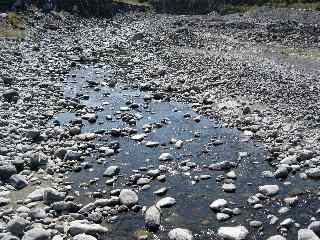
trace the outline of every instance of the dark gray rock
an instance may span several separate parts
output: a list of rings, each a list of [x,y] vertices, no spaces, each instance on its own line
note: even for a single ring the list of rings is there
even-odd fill
[[[25,177],[25,176],[19,174],[16,174],[12,175],[9,179],[9,183],[14,187],[19,190],[25,187],[29,184]]]
[[[17,173],[16,167],[15,166],[10,164],[5,164],[7,165],[1,165],[0,168],[0,179],[4,181],[8,181],[11,176]]]
[[[16,218],[15,218],[10,221],[9,222],[7,226],[7,230],[11,233],[16,236],[22,236],[25,230],[27,223],[27,222],[24,218],[18,217]]]
[[[13,89],[9,89],[11,90],[6,90],[2,95],[4,100],[8,102],[17,102],[19,98],[19,94],[18,91],[17,91]]]
[[[45,188],[43,194],[43,200],[45,204],[49,205],[55,202],[58,202],[64,200],[65,196],[65,194],[56,190],[52,188]]]
[[[23,240],[48,240],[50,239],[50,235],[49,232],[41,228],[34,228],[26,232],[25,233],[22,239]]]

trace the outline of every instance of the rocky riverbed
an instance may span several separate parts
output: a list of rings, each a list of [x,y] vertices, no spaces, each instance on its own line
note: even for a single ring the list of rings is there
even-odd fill
[[[0,239],[42,240],[47,239],[169,239],[173,240],[206,239],[319,239],[320,234],[318,181],[320,177],[319,134],[319,13],[286,9],[277,10],[262,8],[249,13],[221,16],[215,13],[198,16],[157,15],[152,13],[137,13],[119,14],[112,19],[84,19],[69,15],[33,13],[25,15],[27,36],[22,40],[0,39],[1,82],[0,135],[0,232]]]

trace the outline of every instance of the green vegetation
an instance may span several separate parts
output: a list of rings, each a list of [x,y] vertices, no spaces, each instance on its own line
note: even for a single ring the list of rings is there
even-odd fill
[[[112,0],[115,2],[123,3],[125,4],[137,6],[142,6],[149,7],[151,6],[148,0]]]
[[[311,49],[303,48],[284,48],[280,50],[281,54],[288,56],[298,56],[308,58],[320,58],[320,49],[314,49],[316,48]]]
[[[0,23],[0,38],[7,38],[19,40],[24,38],[25,34],[24,33],[24,29],[25,29],[23,20],[18,14],[13,12],[9,12],[7,17],[1,22]]]
[[[151,237],[152,233],[145,229],[139,229],[135,231],[134,235],[136,239],[138,239],[142,237],[147,236],[149,240],[149,237]]]
[[[224,14],[226,14],[238,12],[245,12],[256,8],[261,6],[282,7],[311,10],[320,10],[320,1],[304,0],[258,0],[253,3],[249,1],[242,1],[242,3],[232,4],[225,4],[221,12]]]

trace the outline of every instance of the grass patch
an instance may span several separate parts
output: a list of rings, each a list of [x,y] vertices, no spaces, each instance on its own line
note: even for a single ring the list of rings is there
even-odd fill
[[[309,58],[320,58],[320,49],[313,48],[309,49],[305,48],[284,48],[280,50],[281,54],[288,56],[297,56]]]
[[[148,0],[112,0],[117,3],[122,3],[135,6],[138,6],[151,7],[151,6]]]
[[[17,14],[13,12],[9,12],[7,15],[7,17],[0,21],[0,38],[7,38],[19,40],[23,39],[25,36],[25,25],[23,19]]]
[[[135,231],[134,235],[136,239],[139,239],[141,237],[147,236],[148,238],[152,236],[152,233],[145,229],[139,229]]]
[[[253,4],[225,4],[221,11],[224,14],[236,13],[238,12],[243,13],[254,9],[258,7],[265,6],[275,7],[278,8],[282,8],[282,7],[299,9],[320,11],[320,1],[315,2],[311,2],[307,0],[258,0]]]

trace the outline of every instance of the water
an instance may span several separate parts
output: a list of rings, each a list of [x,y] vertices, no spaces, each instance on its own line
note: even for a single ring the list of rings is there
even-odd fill
[[[175,227],[189,228],[195,235],[197,239],[215,239],[215,232],[221,226],[245,225],[251,232],[250,239],[263,239],[277,232],[276,226],[269,225],[269,214],[280,215],[276,212],[283,206],[282,198],[299,192],[307,186],[315,189],[316,183],[312,181],[302,181],[296,176],[290,177],[286,183],[272,178],[264,178],[262,172],[272,170],[265,160],[265,152],[262,146],[250,140],[235,129],[222,128],[218,122],[202,117],[198,123],[193,119],[199,115],[193,111],[190,105],[171,101],[145,101],[144,97],[147,93],[125,86],[113,88],[107,87],[105,83],[112,79],[110,72],[104,69],[92,67],[85,67],[70,73],[65,85],[65,97],[69,99],[82,99],[80,102],[90,108],[97,110],[98,118],[96,123],[85,122],[81,132],[95,132],[103,129],[107,132],[114,128],[134,127],[139,133],[143,133],[143,125],[148,124],[158,124],[162,126],[154,129],[145,136],[145,141],[159,141],[161,145],[154,148],[146,147],[144,143],[132,140],[130,136],[112,137],[106,133],[94,142],[98,147],[105,146],[112,141],[119,141],[121,148],[118,154],[106,158],[103,164],[98,164],[96,159],[102,159],[98,151],[93,149],[86,161],[92,164],[93,168],[68,173],[70,180],[74,182],[73,188],[80,193],[76,200],[84,204],[94,200],[90,193],[101,190],[106,190],[104,197],[108,198],[108,193],[113,189],[128,187],[138,189],[139,205],[150,206],[157,202],[159,198],[152,193],[162,187],[169,188],[167,195],[175,198],[178,204],[162,211],[162,230],[153,237],[165,238],[167,231]],[[137,231],[144,228],[143,213],[126,212],[120,214],[118,220],[111,224],[106,218],[103,223],[111,229],[109,238],[120,239],[134,239]],[[145,175],[145,169],[153,169],[158,168],[159,164],[167,165],[169,171],[165,182],[151,181],[151,188],[143,191],[137,186],[130,186],[129,176],[137,172]],[[225,193],[221,187],[223,182],[215,179],[224,176],[224,172],[212,171],[205,167],[211,164],[226,160],[240,164],[236,167],[237,178],[234,182],[237,188],[235,193]],[[287,213],[280,216],[280,222],[287,217],[294,217],[301,225],[306,225],[307,221],[317,208],[317,198],[302,196],[296,205]],[[275,198],[265,201],[262,209],[253,210],[247,203],[247,199],[257,192],[258,186],[266,184],[278,184],[281,190],[279,195]],[[241,208],[242,214],[224,222],[217,221],[216,215],[209,207],[210,203],[218,198],[223,198],[230,202],[229,208]],[[122,173],[112,187],[105,184],[106,179],[102,175],[106,168],[111,165],[119,165]],[[76,113],[69,112],[60,114],[54,118],[66,127],[74,117]],[[133,127],[122,121],[120,115],[131,113],[138,119]],[[167,163],[160,163],[158,157],[164,152],[169,152],[175,157],[175,161]],[[261,220],[264,224],[264,236],[261,230],[248,227],[249,220]],[[139,108],[126,111],[119,111],[129,101],[139,104]],[[173,137],[186,142],[181,149],[177,149],[170,141]],[[196,168],[187,170],[180,164],[185,161],[195,162]],[[207,180],[194,181],[194,177],[207,174],[212,177]],[[96,184],[81,187],[81,183],[86,183],[95,178],[99,178]],[[289,230],[289,235],[296,236],[296,230],[294,226]],[[93,81],[97,83],[93,88],[87,81]],[[213,143],[217,140],[221,140],[223,144],[217,145]],[[106,115],[111,115],[113,120],[106,120]],[[184,117],[188,114],[192,117]]]

